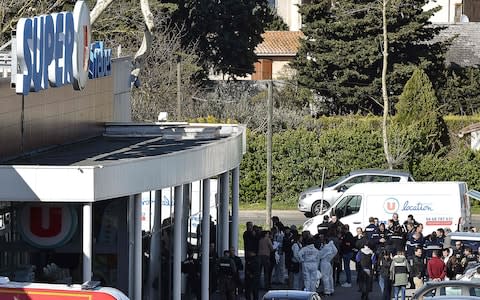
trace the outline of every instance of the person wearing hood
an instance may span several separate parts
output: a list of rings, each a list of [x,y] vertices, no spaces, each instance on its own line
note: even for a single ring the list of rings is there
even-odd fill
[[[298,252],[298,258],[302,265],[302,269],[304,281],[305,290],[307,291],[316,292],[317,272],[320,261],[320,253],[318,249],[314,245],[313,239],[309,236],[306,240],[306,246],[302,247]]]
[[[334,285],[333,274],[332,263],[331,263],[333,259],[336,255],[338,251],[333,241],[331,240],[327,243],[323,247],[319,252],[321,261],[320,264],[320,271],[322,275],[322,281],[324,289],[324,294],[328,296],[334,294]]]
[[[364,243],[363,247],[358,252],[356,256],[356,261],[360,269],[358,272],[358,280],[360,292],[362,293],[361,298],[363,300],[368,300],[368,294],[372,291],[373,279],[373,266],[376,262],[376,258],[374,252],[370,247],[368,243]]]
[[[391,253],[387,250],[384,250],[379,257],[376,264],[379,275],[379,284],[382,294],[382,300],[391,300],[391,287],[390,274],[390,270],[392,259]]]
[[[392,284],[394,288],[394,294],[395,300],[398,300],[398,293],[401,291],[402,298],[400,299],[405,300],[406,285],[408,284],[409,280],[410,269],[410,265],[407,260],[405,256],[405,251],[400,249],[394,257],[393,257],[390,269],[390,279],[392,280]]]

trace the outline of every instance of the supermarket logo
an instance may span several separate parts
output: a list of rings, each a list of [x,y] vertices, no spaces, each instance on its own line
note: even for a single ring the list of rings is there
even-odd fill
[[[389,214],[392,214],[397,212],[399,208],[399,202],[397,199],[393,198],[389,198],[385,200],[383,206],[385,212]]]

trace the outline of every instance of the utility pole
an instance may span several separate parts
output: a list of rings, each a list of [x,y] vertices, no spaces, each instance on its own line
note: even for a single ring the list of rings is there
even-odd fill
[[[181,121],[182,115],[182,111],[181,107],[182,103],[181,87],[181,59],[179,55],[177,57],[177,107],[176,111],[177,117],[177,121]]]
[[[267,180],[266,203],[266,227],[270,228],[272,212],[272,127],[273,105],[273,80],[269,80],[267,86],[268,84],[267,105],[267,165]]]

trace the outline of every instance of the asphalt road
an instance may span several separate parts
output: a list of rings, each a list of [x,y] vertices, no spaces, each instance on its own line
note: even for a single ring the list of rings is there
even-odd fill
[[[296,210],[272,210],[272,216],[278,216],[284,225],[296,225],[297,227],[303,224],[308,218],[305,217],[304,214]],[[239,213],[239,222],[244,225],[247,221],[251,221],[255,224],[263,226],[266,222],[266,212],[263,210],[259,211],[245,210],[241,210]],[[473,226],[480,228],[480,215],[472,215]]]

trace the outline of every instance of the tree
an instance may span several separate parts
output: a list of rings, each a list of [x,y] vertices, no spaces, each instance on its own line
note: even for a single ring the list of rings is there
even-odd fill
[[[393,120],[394,125],[390,134],[392,138],[402,142],[396,144],[396,148],[391,151],[397,155],[395,161],[398,166],[406,162],[410,165],[423,155],[434,153],[444,146],[448,143],[448,136],[445,124],[439,110],[439,104],[433,88],[432,84],[427,75],[423,70],[418,68],[407,82],[396,106],[397,112]]]
[[[176,0],[179,8],[174,15],[177,22],[186,24],[186,34],[183,39],[183,45],[198,43],[199,54],[203,66],[207,71],[211,66],[215,71],[219,71],[228,76],[244,76],[253,72],[253,65],[256,60],[254,49],[262,40],[261,34],[264,32],[265,24],[271,20],[268,11],[268,4],[266,0]]]
[[[299,8],[303,17],[305,37],[293,66],[299,71],[299,81],[304,85],[316,91],[316,93],[330,100],[335,104],[329,114],[339,114],[355,112],[371,112],[376,114],[381,112],[383,108],[381,104],[382,40],[382,4],[375,0],[356,1],[352,0],[338,1],[333,5],[330,0],[312,0],[310,4],[304,4]],[[431,41],[442,28],[429,26],[429,18],[436,10],[423,11],[422,7],[426,4],[428,0],[410,0],[404,1],[392,0],[386,9],[389,63],[387,73],[387,84],[392,100],[396,100],[407,80],[416,66],[420,66],[433,76],[443,70],[443,58],[446,44]]]
[[[288,25],[287,25],[281,17],[277,14],[276,10],[269,6],[268,9],[269,19],[272,20],[265,25],[265,30],[268,31],[288,31],[289,29]]]
[[[477,67],[465,67],[463,68],[459,67],[451,66],[445,71],[445,82],[440,87],[440,97],[442,105],[442,112],[447,113],[465,115],[472,115],[480,112],[480,91],[478,87],[480,86],[480,69]]]
[[[54,12],[59,12],[63,10],[65,5],[70,1],[66,0],[48,1],[46,0],[0,0],[0,46],[11,39],[11,33],[15,28],[18,20],[23,17],[28,17],[37,16]]]

